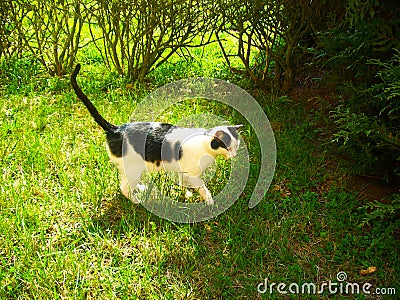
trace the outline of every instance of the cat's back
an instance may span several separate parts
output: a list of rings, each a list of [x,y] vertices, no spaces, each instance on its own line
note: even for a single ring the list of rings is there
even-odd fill
[[[108,138],[108,144],[112,154],[119,157],[123,156],[122,152],[123,141],[132,148],[146,161],[157,161],[161,159],[161,152],[163,152],[163,158],[179,160],[182,155],[182,151],[181,147],[185,144],[185,148],[190,147],[190,148],[198,146],[200,140],[206,137],[207,129],[197,128],[185,128],[166,123],[158,122],[133,122],[119,126],[118,131],[119,139]]]
[[[148,143],[155,142],[182,142],[190,138],[201,135],[205,134],[207,130],[202,128],[188,128],[176,126],[168,123],[158,122],[133,122],[121,126],[121,131],[123,131],[124,135],[128,140],[132,142],[136,141],[138,142],[147,140]]]
[[[199,137],[204,136],[207,131],[206,129],[200,128],[190,128],[178,127],[176,126],[170,130],[165,136],[166,140],[171,141],[178,141],[182,143],[194,138],[198,138]]]

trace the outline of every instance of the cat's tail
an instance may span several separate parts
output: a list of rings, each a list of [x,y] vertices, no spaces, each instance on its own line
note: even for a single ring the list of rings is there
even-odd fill
[[[114,133],[117,129],[118,127],[110,123],[103,118],[91,102],[78,85],[76,79],[78,73],[79,73],[81,66],[80,64],[77,64],[71,76],[71,83],[74,90],[78,98],[82,101],[89,111],[90,113],[98,124],[107,132],[105,133]]]

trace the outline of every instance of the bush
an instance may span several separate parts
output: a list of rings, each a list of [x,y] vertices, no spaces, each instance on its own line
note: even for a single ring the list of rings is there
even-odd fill
[[[12,43],[7,46],[8,59],[12,59],[17,54],[21,56],[29,54],[39,60],[50,74],[60,76],[66,74],[67,70],[72,68],[77,53],[79,49],[80,36],[86,14],[82,10],[82,5],[81,1],[73,0],[57,1],[40,0],[32,2],[21,0],[14,1],[6,1],[6,18],[9,29],[17,38]],[[7,32],[0,32],[1,39],[5,40],[7,37]],[[16,48],[18,53],[14,53],[10,51],[10,47]]]
[[[212,29],[213,17],[207,15],[210,4],[208,1],[177,1],[143,0],[139,1],[127,0],[110,1],[106,0],[97,0],[97,6],[91,11],[94,23],[90,23],[93,41],[97,41],[93,30],[96,26],[101,29],[100,39],[101,43],[96,43],[105,63],[109,66],[113,65],[119,74],[124,75],[128,81],[143,81],[145,77],[150,71],[164,62],[174,53],[187,47],[200,46],[208,42],[205,38],[207,32]]]
[[[380,80],[380,82],[375,84],[367,90],[378,100],[378,106],[380,109],[379,113],[387,122],[390,127],[398,127],[400,116],[400,54],[399,50],[395,50],[395,53],[389,61],[383,62],[380,60],[371,60],[370,64],[377,66],[379,69],[377,76]],[[397,148],[400,145],[396,144]]]
[[[94,43],[105,64],[109,67],[113,67],[129,81],[143,81],[146,75],[153,69],[167,60],[171,55],[188,47],[201,46],[210,42],[206,38],[213,29],[215,22],[215,15],[211,14],[212,1],[199,1],[195,0],[185,1],[174,0],[168,2],[157,0],[118,0],[114,1],[42,0],[31,2],[23,0],[7,0],[1,5],[2,13],[0,19],[0,56],[8,60],[25,56],[33,56],[39,61],[51,75],[61,76],[67,74],[73,67],[78,51],[86,45]],[[84,46],[82,34],[86,34]]]
[[[218,40],[226,60],[232,71],[236,73],[244,74],[256,84],[263,87],[271,87],[276,91],[286,94],[292,88],[296,74],[301,73],[304,66],[303,58],[307,53],[306,49],[315,46],[313,33],[325,29],[331,19],[331,15],[342,15],[341,11],[342,7],[339,0],[329,1],[311,1],[307,0],[291,1],[287,0],[275,1],[242,1],[222,0],[217,2],[217,14],[221,16],[216,31]],[[237,41],[235,50],[231,51],[225,43],[221,33],[231,36]],[[244,67],[239,70],[231,65],[232,57],[239,58]]]
[[[386,236],[387,237],[394,237],[398,236],[400,225],[400,194],[394,194],[391,198],[389,203],[384,203],[377,201],[367,203],[367,204],[359,209],[366,211],[364,218],[361,225],[371,225],[372,223],[376,223],[380,220],[385,223],[383,224],[384,231],[384,235],[379,238],[382,239]]]
[[[391,1],[379,1],[372,0],[364,2],[349,1],[346,16],[341,22],[330,29],[319,33],[320,62],[328,72],[331,82],[337,85],[343,96],[333,114],[337,129],[333,139],[339,143],[340,149],[344,150],[352,159],[354,169],[358,173],[382,175],[388,180],[395,175],[399,176],[400,165],[400,151],[399,98],[400,93],[399,52],[393,49],[399,49],[400,43],[399,39],[400,21],[394,13]]]

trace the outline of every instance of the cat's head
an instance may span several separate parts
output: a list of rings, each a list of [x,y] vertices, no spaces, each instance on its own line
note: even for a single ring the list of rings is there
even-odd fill
[[[236,156],[240,143],[238,131],[242,125],[238,125],[236,126],[218,126],[211,129],[208,133],[212,138],[210,142],[210,150],[214,157],[218,155],[221,155],[228,159]]]

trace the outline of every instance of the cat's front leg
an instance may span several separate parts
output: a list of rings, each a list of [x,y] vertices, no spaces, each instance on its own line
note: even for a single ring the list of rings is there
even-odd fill
[[[202,198],[206,201],[207,205],[213,205],[214,203],[214,201],[210,192],[207,187],[206,187],[204,183],[199,189],[199,193]]]
[[[213,205],[214,201],[210,192],[206,186],[201,178],[196,176],[183,176],[181,183],[186,183],[186,182],[193,188],[197,189],[201,197],[206,201],[207,205]]]

